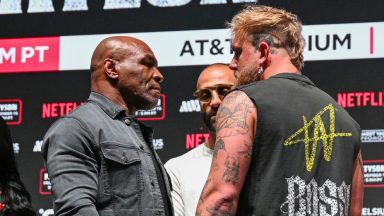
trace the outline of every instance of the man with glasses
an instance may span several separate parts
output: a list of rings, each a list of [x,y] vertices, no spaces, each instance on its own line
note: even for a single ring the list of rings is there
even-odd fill
[[[202,118],[209,131],[209,138],[205,143],[199,146],[183,155],[168,161],[165,166],[170,176],[172,183],[172,196],[175,215],[188,215],[194,216],[198,200],[210,169],[211,160],[213,155],[213,150],[216,139],[215,125],[216,123],[216,114],[223,98],[225,94],[233,88],[236,80],[233,71],[225,64],[221,64],[217,63],[209,66],[203,70],[198,78],[197,85],[197,91],[193,94],[198,98],[201,109]]]

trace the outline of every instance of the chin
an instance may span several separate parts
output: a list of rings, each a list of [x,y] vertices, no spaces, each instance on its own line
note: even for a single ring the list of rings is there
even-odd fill
[[[157,105],[158,99],[159,98],[154,98],[156,99],[146,101],[146,103],[143,103],[142,107],[139,109],[148,110],[153,108]]]
[[[143,105],[138,109],[143,110],[149,110],[155,107],[155,104],[145,104]]]

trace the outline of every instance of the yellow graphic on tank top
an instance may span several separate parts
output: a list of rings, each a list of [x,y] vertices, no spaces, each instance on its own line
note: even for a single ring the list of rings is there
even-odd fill
[[[323,147],[324,160],[329,162],[331,159],[333,147],[333,142],[336,137],[345,137],[352,136],[352,133],[345,132],[335,133],[335,109],[332,104],[325,107],[318,113],[309,121],[307,121],[307,117],[303,116],[303,127],[298,130],[287,139],[284,142],[283,146],[288,146],[293,145],[299,143],[304,143],[305,149],[305,155],[306,167],[307,171],[311,171],[313,167],[316,155],[316,150],[318,146],[319,141],[322,141]],[[322,118],[329,112],[329,129],[328,132]],[[313,135],[311,138],[308,131],[309,127],[313,127]],[[309,148],[312,143],[312,149]]]

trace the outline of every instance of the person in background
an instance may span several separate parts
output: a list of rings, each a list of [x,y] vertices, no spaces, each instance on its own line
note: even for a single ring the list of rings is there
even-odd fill
[[[11,136],[10,131],[3,118],[0,117],[0,216],[36,216],[34,209],[32,208],[30,195],[26,189],[20,178],[15,158],[13,146],[13,142]]]
[[[198,200],[208,174],[210,168],[216,136],[215,126],[216,122],[216,116],[218,109],[225,94],[233,88],[235,83],[234,71],[230,69],[227,64],[216,63],[208,66],[202,71],[197,81],[195,96],[198,98],[201,110],[201,116],[209,132],[209,136],[208,140],[194,149],[176,158],[170,159],[165,165],[171,179],[172,185],[172,195],[175,214],[177,216],[185,215],[188,216],[194,216],[196,212],[196,208]]]
[[[153,130],[137,120],[134,113],[139,109],[152,109],[157,103],[161,89],[160,84],[164,79],[158,68],[157,59],[148,45],[139,39],[126,36],[113,36],[102,40],[94,50],[91,61],[91,92],[87,101],[69,114],[55,122],[46,133],[43,140],[42,151],[52,185],[52,193],[55,215],[88,216],[149,215],[164,216],[172,215],[170,184],[165,170],[152,145]]]
[[[301,215],[361,215],[363,193],[362,160],[360,148],[360,128],[357,122],[330,96],[315,86],[315,84],[300,72],[303,66],[303,58],[304,40],[301,34],[302,25],[297,16],[282,9],[253,4],[248,6],[234,16],[229,25],[232,32],[232,47],[234,55],[229,67],[234,70],[237,80],[237,89],[226,95],[216,116],[216,142],[210,172],[200,198],[197,210],[197,215]]]

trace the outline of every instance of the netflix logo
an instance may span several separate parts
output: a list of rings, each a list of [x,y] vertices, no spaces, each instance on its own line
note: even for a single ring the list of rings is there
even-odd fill
[[[187,150],[190,149],[192,149],[207,141],[209,137],[209,133],[196,133],[192,134],[186,134],[186,142],[185,146]]]
[[[58,71],[59,65],[59,57],[60,37],[42,37],[40,38],[28,38],[6,39],[0,39],[0,73],[32,72]]]
[[[358,92],[338,93],[337,96],[337,102],[344,108],[365,107],[383,107],[384,105],[384,92],[379,91],[381,92]]]
[[[82,102],[78,103],[74,102],[55,102],[53,103],[46,103],[42,104],[42,117],[43,119],[50,118],[55,118],[64,116],[70,112],[75,109],[80,105],[84,103]]]

